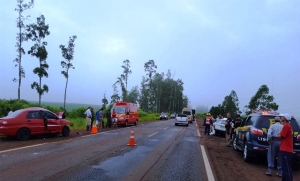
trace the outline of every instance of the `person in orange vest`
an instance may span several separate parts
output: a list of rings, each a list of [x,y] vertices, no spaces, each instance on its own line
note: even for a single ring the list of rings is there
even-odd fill
[[[112,119],[113,128],[114,126],[117,127],[117,125],[116,113],[115,109],[113,109],[111,117]]]
[[[213,123],[212,118],[210,113],[208,113],[207,112],[206,117],[204,120],[205,132],[203,133],[209,135],[210,131],[210,127]]]

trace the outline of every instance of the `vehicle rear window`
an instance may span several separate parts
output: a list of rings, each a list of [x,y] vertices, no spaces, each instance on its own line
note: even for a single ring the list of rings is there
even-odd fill
[[[178,114],[177,118],[178,117],[188,117],[184,114]]]
[[[191,112],[189,111],[183,111],[183,114],[187,115],[191,115]]]
[[[259,118],[259,116],[250,116],[243,122],[243,126],[248,126],[255,125],[255,124]]]
[[[12,118],[17,117],[21,112],[22,114],[23,110],[18,110],[16,111],[15,111],[6,116],[6,118]]]
[[[270,126],[270,125],[273,121],[275,117],[276,116],[259,116],[259,118],[256,122],[255,127],[259,129],[266,128],[267,130]]]

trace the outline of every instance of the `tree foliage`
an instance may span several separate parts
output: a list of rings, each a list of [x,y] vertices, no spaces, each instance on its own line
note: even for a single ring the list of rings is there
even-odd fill
[[[22,55],[26,53],[25,52],[22,46],[23,42],[27,40],[26,34],[25,31],[25,26],[24,21],[30,16],[25,17],[23,16],[23,12],[26,10],[31,8],[34,4],[34,0],[29,1],[28,3],[24,3],[24,0],[17,0],[17,8],[14,10],[18,12],[17,25],[17,27],[19,31],[17,34],[16,40],[17,40],[15,47],[17,48],[17,54],[18,52],[17,58],[12,62],[15,62],[15,67],[18,67],[18,78],[14,78],[13,80],[14,82],[18,82],[18,100],[22,99],[21,98],[21,83],[22,78],[25,78],[25,71],[22,65]]]
[[[239,100],[237,95],[235,91],[233,89],[230,94],[224,98],[224,100],[222,104],[222,108],[223,107],[225,113],[230,113],[233,118],[236,114],[241,113],[239,109]]]
[[[128,94],[127,99],[126,101],[134,103],[137,103],[138,102],[139,94],[139,90],[138,86],[134,86]]]
[[[50,26],[45,24],[45,18],[42,14],[41,16],[37,18],[37,22],[36,24],[34,23],[26,26],[26,37],[31,40],[34,44],[28,52],[31,56],[38,58],[39,62],[39,67],[34,68],[33,73],[39,76],[39,83],[35,82],[31,83],[31,88],[36,90],[39,96],[39,106],[41,106],[41,97],[44,93],[49,91],[49,90],[48,86],[44,84],[43,87],[41,81],[43,77],[48,77],[48,74],[46,70],[50,67],[49,66],[46,61],[48,54],[47,49],[46,51],[47,42],[43,41],[43,39],[51,33],[48,31],[49,27]]]
[[[251,113],[252,110],[274,110],[274,111],[278,110],[278,106],[279,107],[274,101],[274,97],[271,95],[269,95],[269,88],[266,86],[268,85],[262,85],[258,90],[254,96],[250,99],[249,105],[245,106],[247,110],[246,112],[247,114]]]
[[[108,101],[105,94],[104,95],[102,99],[102,108],[105,109],[106,109],[106,105],[108,104]]]
[[[74,57],[75,39],[78,37],[75,35],[71,36],[73,37],[69,37],[69,39],[68,46],[62,45],[59,46],[62,52],[62,56],[65,60],[66,61],[61,61],[61,65],[64,70],[62,71],[61,72],[66,79],[66,82],[64,94],[64,105],[63,109],[65,110],[66,97],[68,81],[69,77],[69,69],[75,69],[71,61],[72,61]]]

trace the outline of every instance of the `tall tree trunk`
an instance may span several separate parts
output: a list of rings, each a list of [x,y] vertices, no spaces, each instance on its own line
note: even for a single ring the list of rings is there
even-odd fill
[[[19,30],[19,45],[18,49],[19,53],[19,63],[18,61],[19,67],[19,73],[18,88],[18,100],[20,100],[20,94],[21,82],[22,74],[21,59],[22,55],[20,54],[22,54],[21,50],[22,44],[22,36],[21,31],[22,33],[22,27],[20,26],[21,16],[21,12],[19,12],[19,27],[20,25]],[[20,4],[21,6],[21,1]]]
[[[42,88],[41,81],[42,77],[40,75],[39,80],[39,93],[38,91],[39,97],[39,107],[41,107],[41,100],[42,90],[41,92]],[[40,68],[41,66],[41,59],[40,61]]]
[[[67,87],[68,83],[68,77],[65,79],[67,79],[66,82],[64,96],[64,112],[65,110],[66,96]],[[68,69],[67,71],[67,76],[68,74]]]

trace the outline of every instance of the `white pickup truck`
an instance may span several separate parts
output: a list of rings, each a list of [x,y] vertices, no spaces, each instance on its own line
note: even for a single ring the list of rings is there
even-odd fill
[[[185,125],[187,128],[189,124],[189,122],[188,118],[186,114],[178,114],[175,118],[175,126],[180,125]]]

